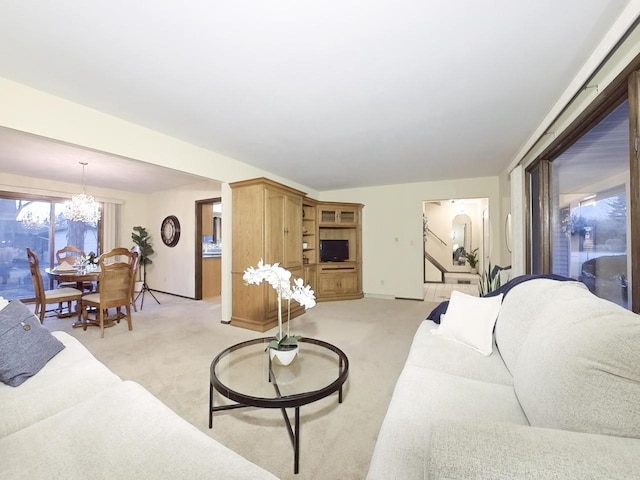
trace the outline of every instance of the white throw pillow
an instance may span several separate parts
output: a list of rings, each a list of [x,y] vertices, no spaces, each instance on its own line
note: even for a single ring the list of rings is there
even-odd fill
[[[458,291],[453,291],[445,314],[441,316],[441,322],[439,327],[430,331],[436,335],[469,346],[485,356],[491,355],[492,351],[493,329],[501,306],[503,294],[491,297],[478,297],[467,295]]]

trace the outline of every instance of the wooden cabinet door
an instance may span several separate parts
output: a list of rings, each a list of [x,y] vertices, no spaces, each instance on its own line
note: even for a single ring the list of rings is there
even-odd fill
[[[350,273],[346,274],[342,274],[339,280],[339,284],[338,289],[340,294],[353,294],[358,292],[358,278],[356,273]]]
[[[302,198],[297,196],[287,195],[285,199],[284,222],[284,244],[283,249],[284,255],[283,259],[284,265],[288,268],[299,268],[303,266],[302,253],[302,241],[303,236],[302,231]]]
[[[356,225],[358,222],[358,210],[354,208],[338,208],[337,211],[337,223],[341,225]]]
[[[328,206],[321,206],[318,207],[318,220],[320,225],[331,226],[331,225],[348,226],[356,226],[359,221],[359,208],[351,207],[345,205],[344,207]]]
[[[337,209],[329,207],[319,206],[318,209],[318,221],[319,225],[333,225],[337,223],[337,216],[338,214]]]
[[[278,263],[286,267],[285,260],[285,217],[286,195],[276,190],[265,189],[265,210],[264,214],[265,230],[265,256],[264,261],[269,264]]]
[[[279,263],[282,267],[290,269],[302,267],[302,197],[288,195],[277,190],[265,189],[265,263]]]
[[[321,295],[333,295],[350,294],[358,292],[358,279],[356,273],[343,273],[339,274],[322,274],[317,276],[318,290]]]
[[[303,269],[303,279],[305,285],[310,285],[312,290],[316,290],[316,265],[305,265]]]
[[[317,276],[317,296],[331,296],[339,294],[339,280],[340,276],[331,274],[322,274]]]

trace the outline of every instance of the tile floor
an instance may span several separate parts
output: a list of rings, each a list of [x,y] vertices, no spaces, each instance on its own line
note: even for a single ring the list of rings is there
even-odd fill
[[[424,290],[425,294],[424,299],[425,301],[438,302],[450,299],[451,291],[456,290],[469,295],[478,296],[478,286],[473,284],[463,284],[441,283],[424,283]]]

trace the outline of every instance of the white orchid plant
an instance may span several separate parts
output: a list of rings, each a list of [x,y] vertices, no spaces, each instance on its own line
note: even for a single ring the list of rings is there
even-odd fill
[[[316,303],[314,292],[309,285],[304,285],[303,279],[297,277],[291,285],[291,272],[282,267],[278,263],[270,264],[264,264],[261,258],[256,269],[252,266],[247,268],[244,272],[243,277],[245,284],[250,285],[258,285],[265,281],[271,285],[277,293],[278,307],[278,332],[275,339],[269,343],[268,348],[272,348],[278,350],[286,350],[295,348],[300,337],[290,335],[290,316],[291,300],[295,300],[306,309],[314,307]],[[287,333],[283,332],[282,307],[282,300],[287,300]]]

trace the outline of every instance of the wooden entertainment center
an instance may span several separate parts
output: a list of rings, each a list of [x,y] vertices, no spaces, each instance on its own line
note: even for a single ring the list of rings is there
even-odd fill
[[[317,301],[342,300],[362,298],[362,253],[361,216],[363,205],[354,203],[320,202],[307,197],[305,193],[265,178],[258,178],[229,184],[232,190],[232,234],[233,238],[232,267],[232,325],[259,331],[265,331],[277,325],[277,301],[275,291],[267,284],[249,287],[245,285],[242,278],[244,270],[250,266],[256,266],[261,257],[265,263],[277,263],[291,271],[293,278],[302,277],[315,291]],[[320,248],[321,240],[346,240],[348,244],[348,253],[342,261],[321,261]],[[291,318],[304,313],[304,309],[292,301],[291,308]]]

